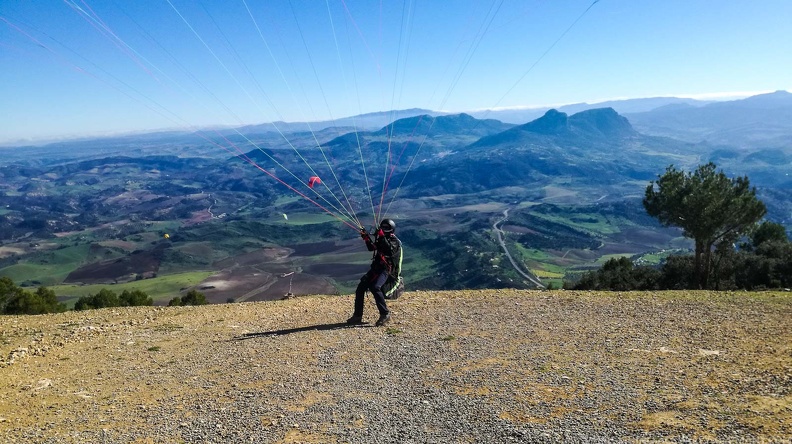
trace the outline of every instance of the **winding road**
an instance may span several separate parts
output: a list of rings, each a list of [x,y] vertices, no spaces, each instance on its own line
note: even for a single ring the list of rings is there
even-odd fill
[[[508,208],[503,211],[503,218],[500,219],[493,224],[493,229],[498,237],[498,241],[503,249],[505,254],[513,267],[519,274],[539,288],[544,289],[546,288],[537,277],[528,271],[521,269],[511,255],[506,246],[504,239],[504,231],[497,227],[508,219],[508,213],[509,209]]]

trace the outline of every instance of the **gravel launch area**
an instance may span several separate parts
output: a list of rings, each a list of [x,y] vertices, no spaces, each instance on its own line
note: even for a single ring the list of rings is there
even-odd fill
[[[132,307],[36,316],[2,316],[0,324],[0,443],[324,443],[787,442],[792,441],[792,293],[639,292],[635,293],[552,291],[485,290],[444,292],[414,291],[391,303],[394,319],[387,327],[373,327],[377,312],[369,296],[363,325],[348,326],[343,323],[352,313],[353,296],[310,296],[278,301],[211,305],[196,307]]]

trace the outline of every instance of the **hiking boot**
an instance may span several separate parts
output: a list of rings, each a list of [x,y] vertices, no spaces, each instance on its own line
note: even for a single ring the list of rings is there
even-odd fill
[[[361,324],[363,320],[362,317],[362,316],[353,315],[353,316],[349,318],[346,322],[346,324],[352,325],[357,324]]]
[[[383,326],[384,326],[390,322],[391,318],[390,312],[380,316],[375,325],[378,327]]]

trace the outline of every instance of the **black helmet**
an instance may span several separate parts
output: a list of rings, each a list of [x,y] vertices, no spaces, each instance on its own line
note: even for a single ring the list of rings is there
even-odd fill
[[[395,229],[396,225],[394,221],[390,219],[383,219],[380,224],[380,228],[383,232],[388,233],[393,233]]]

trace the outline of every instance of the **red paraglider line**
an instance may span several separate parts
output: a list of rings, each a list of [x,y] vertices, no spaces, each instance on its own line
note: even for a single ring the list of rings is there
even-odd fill
[[[232,142],[220,133],[216,131],[219,135],[236,149],[238,153],[235,153],[226,147],[197,132],[199,136],[221,148],[233,154],[237,157],[246,161],[258,169],[271,177],[313,204],[356,231],[360,229],[337,215],[298,190],[288,184],[269,171],[263,168],[250,158],[238,147]]]
[[[357,31],[360,37],[374,62],[376,66],[377,71],[381,76],[381,67],[379,62],[373,51],[371,49],[363,33],[357,23],[354,19],[345,1],[341,0],[341,2],[347,14],[347,15]]]
[[[329,210],[320,204],[316,202],[306,195],[291,186],[270,172],[260,166],[253,161],[248,159],[247,159],[252,165],[293,191],[318,207],[354,230],[358,232],[360,228],[354,225],[339,217],[334,213]],[[243,154],[244,157],[247,158],[247,156]]]

